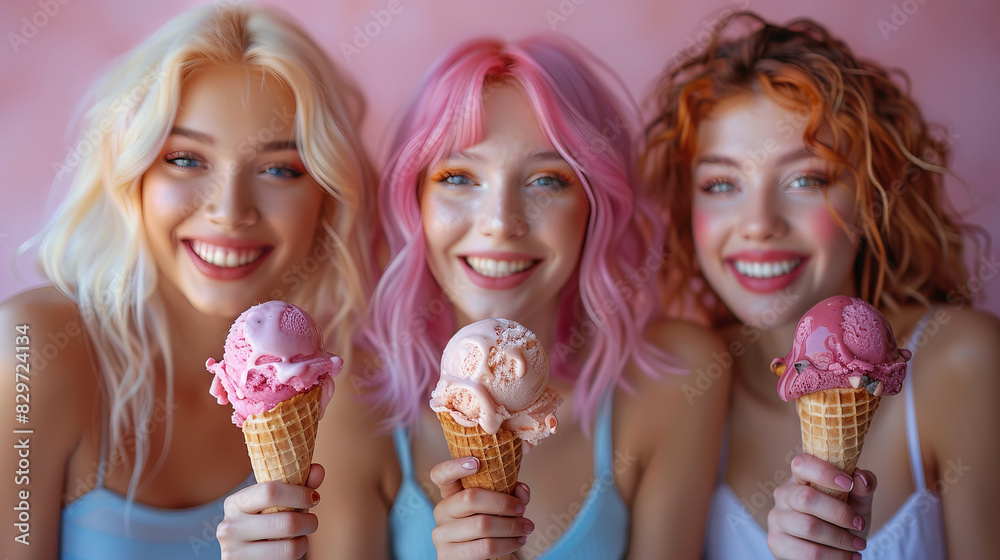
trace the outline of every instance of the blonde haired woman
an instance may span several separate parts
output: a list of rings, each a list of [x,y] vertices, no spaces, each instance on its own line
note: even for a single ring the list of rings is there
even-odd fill
[[[205,358],[218,357],[230,323],[248,306],[271,299],[286,299],[309,310],[329,334],[328,348],[350,360],[350,337],[363,312],[373,274],[373,174],[356,133],[363,109],[361,97],[331,64],[320,48],[284,14],[257,8],[211,4],[178,17],[124,57],[94,88],[80,135],[83,159],[66,163],[75,173],[68,193],[40,234],[40,263],[53,285],[16,295],[0,307],[4,367],[22,383],[3,383],[3,401],[22,404],[20,421],[12,412],[3,418],[4,448],[30,447],[30,478],[5,477],[5,496],[23,496],[30,508],[30,531],[13,530],[31,545],[21,550],[36,558],[170,558],[219,556],[214,527],[223,519],[223,498],[252,481],[241,434],[230,422],[228,410],[209,397]],[[286,513],[293,525],[316,523],[309,513]],[[5,452],[5,471],[14,473],[22,456]]]

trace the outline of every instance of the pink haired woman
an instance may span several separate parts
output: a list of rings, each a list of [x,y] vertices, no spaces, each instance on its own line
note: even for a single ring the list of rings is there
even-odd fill
[[[577,46],[548,38],[508,44],[493,40],[474,40],[451,49],[425,77],[396,131],[381,187],[380,204],[392,258],[375,292],[370,330],[382,367],[377,394],[392,416],[403,481],[392,511],[391,528],[398,557],[439,558],[488,558],[518,550],[521,558],[694,558],[698,557],[720,434],[727,374],[717,366],[719,380],[698,398],[687,398],[697,370],[705,371],[713,354],[723,352],[715,338],[697,327],[661,319],[655,277],[661,265],[662,230],[635,189],[636,112],[597,72],[605,70]],[[427,404],[445,343],[459,327],[490,316],[514,319],[535,332],[549,354],[553,385],[564,396],[559,433],[534,448],[521,466],[521,481],[513,497],[479,489],[464,490],[457,481],[479,467],[469,458],[451,460],[438,420]],[[423,491],[434,483],[441,491],[433,500]],[[432,545],[428,529],[436,519]]]

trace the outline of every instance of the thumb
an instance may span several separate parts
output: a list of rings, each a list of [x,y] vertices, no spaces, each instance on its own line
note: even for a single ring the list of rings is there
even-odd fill
[[[864,521],[864,526],[858,531],[853,531],[866,539],[869,532],[875,490],[877,486],[877,479],[871,471],[861,469],[857,469],[854,474],[854,485],[848,497],[848,505],[852,507],[857,515],[861,517]]]
[[[325,469],[319,463],[313,463],[310,467],[309,475],[307,477],[305,485],[310,488],[317,489],[321,485],[325,478]]]
[[[442,500],[463,490],[460,479],[477,472],[479,468],[479,461],[475,457],[471,457],[458,458],[443,462],[433,467],[430,472],[430,478],[438,487],[441,493]]]

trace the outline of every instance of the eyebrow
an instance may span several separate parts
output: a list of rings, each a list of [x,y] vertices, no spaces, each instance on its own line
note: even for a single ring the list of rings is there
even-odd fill
[[[213,137],[207,134],[182,127],[173,127],[170,133],[172,135],[178,135],[190,138],[210,145],[214,145],[215,141]]]
[[[729,156],[717,154],[709,154],[694,161],[694,166],[706,164],[715,164],[724,165],[732,167],[741,167],[741,161]],[[777,162],[779,165],[783,165],[805,159],[821,158],[819,156],[805,149],[785,153],[778,157]]]
[[[182,127],[174,127],[171,131],[171,135],[178,135],[190,138],[197,141],[211,145],[215,145],[215,140],[211,135],[201,132]],[[279,140],[267,142],[261,145],[258,149],[259,152],[265,152],[284,151],[288,150],[297,151],[298,148],[296,140]]]

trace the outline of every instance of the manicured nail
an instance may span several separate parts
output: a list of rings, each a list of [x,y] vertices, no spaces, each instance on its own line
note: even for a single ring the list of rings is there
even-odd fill
[[[522,537],[518,537],[518,542],[521,544],[525,544],[527,540],[527,537],[525,536],[520,536]],[[859,560],[860,560],[860,556],[859,555]]]
[[[311,498],[313,506],[314,506],[318,504],[320,500],[320,496],[318,492],[314,490],[311,495]]]
[[[528,534],[532,533],[535,527],[533,523],[527,520],[523,523],[522,527],[523,531],[527,534]]]
[[[863,531],[865,524],[864,519],[860,516],[855,516],[853,521],[853,525],[857,531]]]
[[[853,487],[853,480],[845,475],[839,475],[835,478],[834,482],[845,491],[850,491]]]
[[[852,556],[852,560],[862,560],[862,555],[859,553],[854,553]]]
[[[866,489],[870,488],[870,483],[868,479],[863,473],[859,473],[858,475],[862,482],[862,483]]]
[[[530,495],[530,488],[524,483],[522,482],[518,483],[518,484],[523,491]]]
[[[520,515],[524,513],[524,505],[520,503],[517,503],[515,507],[515,514]]]
[[[853,542],[854,548],[858,549],[859,550],[864,550],[866,547],[866,541],[863,539],[859,537],[855,537],[854,541]]]
[[[462,463],[462,467],[467,470],[477,470],[478,466],[478,461],[474,458],[469,460]]]

